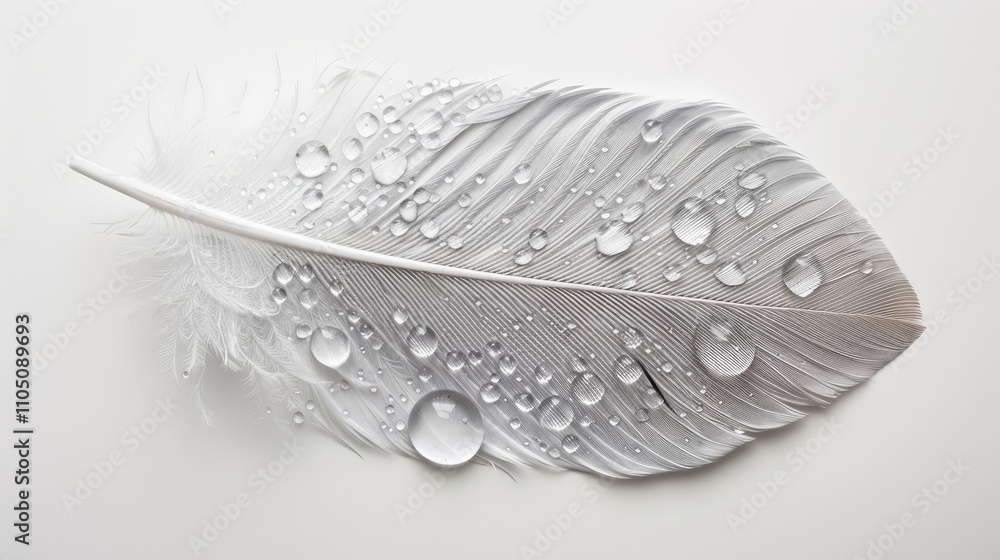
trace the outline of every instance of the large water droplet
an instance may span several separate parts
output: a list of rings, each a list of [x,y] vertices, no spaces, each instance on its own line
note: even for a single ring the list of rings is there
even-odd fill
[[[616,255],[628,250],[631,246],[633,239],[632,233],[628,230],[628,226],[622,222],[617,220],[612,220],[602,225],[598,230],[595,239],[598,252],[604,255],[611,256]]]
[[[345,141],[342,147],[342,151],[345,157],[349,160],[354,160],[361,155],[363,148],[362,143],[356,138],[352,137]]]
[[[543,426],[551,430],[559,431],[564,429],[569,426],[573,419],[574,413],[572,406],[560,397],[554,395],[545,399],[539,404],[538,409],[539,420]]]
[[[351,341],[343,331],[333,327],[321,327],[314,330],[310,338],[310,351],[318,362],[330,368],[335,369],[343,365],[349,357],[351,349]]]
[[[373,178],[378,184],[387,185],[394,183],[400,179],[406,171],[407,163],[407,156],[397,148],[393,147],[385,147],[371,159],[371,169]]]
[[[805,297],[811,294],[822,282],[822,272],[819,259],[813,254],[809,252],[804,252],[790,259],[784,266],[782,280],[791,292],[800,297]]]
[[[427,109],[417,114],[412,123],[416,132],[421,135],[433,133],[438,131],[444,126],[444,119],[439,111],[432,109]]]
[[[423,325],[416,325],[410,331],[407,337],[406,341],[412,353],[418,357],[422,358],[426,358],[432,355],[437,350],[438,344],[438,336],[429,326]]]
[[[513,176],[514,180],[517,184],[526,184],[531,180],[533,172],[532,171],[532,167],[530,163],[523,163],[515,168]]]
[[[313,141],[302,144],[295,155],[295,164],[297,169],[303,176],[311,178],[318,176],[329,170],[330,166],[330,156],[328,148],[321,142]]]
[[[571,385],[571,390],[575,399],[584,404],[592,405],[600,401],[605,392],[605,385],[597,376],[589,372],[577,375],[574,379]]]
[[[484,438],[484,427],[480,411],[474,402],[460,393],[447,390],[440,390],[429,393],[416,402],[409,416],[409,436],[415,450],[422,456],[435,464],[451,466],[465,463],[479,451]]]
[[[372,136],[378,131],[380,123],[377,117],[370,112],[366,112],[359,116],[356,125],[357,130],[360,135],[365,138]]]
[[[643,139],[647,142],[651,143],[660,140],[663,134],[663,126],[661,121],[652,119],[644,122],[642,128],[641,134]]]
[[[711,234],[715,226],[715,219],[709,206],[701,199],[693,197],[683,200],[674,213],[671,227],[675,235],[683,242],[690,245],[699,245],[704,243]]]
[[[616,375],[623,383],[630,384],[634,383],[643,376],[643,370],[637,361],[630,356],[623,355],[616,359],[614,368]]]
[[[728,286],[738,286],[746,283],[746,274],[742,267],[738,261],[730,261],[721,265],[716,269],[714,274],[719,281]]]
[[[700,323],[694,336],[694,346],[696,355],[701,363],[710,373],[720,376],[733,376],[738,375],[746,371],[754,360],[755,349],[749,337],[735,323],[713,316]]]

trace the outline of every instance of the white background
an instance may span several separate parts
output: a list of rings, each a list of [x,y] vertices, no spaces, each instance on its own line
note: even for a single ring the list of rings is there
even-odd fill
[[[313,72],[337,58],[386,1],[348,2],[233,0],[234,8],[222,14],[211,0],[69,2],[15,50],[9,42],[42,7],[34,0],[5,1],[2,22],[3,195],[0,201],[0,331],[12,334],[14,313],[32,314],[36,352],[51,344],[49,364],[33,378],[32,546],[13,544],[13,455],[9,442],[0,445],[0,558],[194,558],[190,540],[240,492],[250,492],[252,504],[198,556],[206,558],[434,558],[523,558],[529,546],[548,558],[875,558],[880,534],[885,558],[996,558],[998,483],[996,321],[1000,283],[982,263],[998,253],[997,143],[1000,4],[984,0],[796,2],[792,0],[631,2],[599,0],[561,6],[557,0],[470,2],[400,0],[401,9],[347,64],[371,63],[397,81],[508,76],[508,89],[549,80],[630,90],[667,98],[717,98],[740,108],[812,160],[856,206],[866,210],[919,294],[926,318],[948,319],[918,342],[918,348],[828,408],[739,450],[718,464],[687,473],[616,483],[598,493],[599,480],[584,474],[512,470],[512,476],[476,465],[448,475],[434,488],[435,469],[419,462],[362,449],[363,459],[332,439],[302,429],[299,455],[261,495],[247,478],[280,456],[284,435],[230,411],[211,429],[160,373],[151,314],[121,294],[92,314],[84,309],[116,284],[111,272],[130,242],[101,234],[104,224],[136,214],[142,206],[92,182],[52,168],[104,118],[114,124],[88,155],[106,167],[129,173],[140,160],[133,147],[148,144],[147,104],[123,114],[114,101],[140,84],[150,65],[168,75],[150,94],[154,107],[172,104],[187,75],[197,70],[209,87],[230,88],[273,81],[277,56],[283,72]],[[89,497],[68,510],[64,499],[115,450],[126,458]],[[150,416],[160,398],[179,406],[135,451],[120,436]],[[940,129],[958,135],[918,176],[911,160],[933,146]],[[2,425],[13,427],[11,368],[3,366]],[[716,30],[687,64],[676,60],[707,26]],[[780,122],[825,88],[796,130]],[[948,493],[925,509],[912,497],[936,483]],[[909,512],[916,524],[893,538],[885,529]],[[969,467],[961,478],[941,483],[950,460]],[[575,502],[584,513],[563,529],[554,524]],[[769,498],[760,493],[780,470],[788,479]],[[814,451],[804,463],[787,456],[806,446]],[[838,432],[824,443],[816,439],[832,421]],[[13,357],[12,336],[4,335],[0,353]],[[895,180],[902,181],[891,202],[887,193]],[[955,285],[978,290],[965,299]],[[727,24],[712,23],[728,8]],[[764,504],[751,512],[743,500]]]

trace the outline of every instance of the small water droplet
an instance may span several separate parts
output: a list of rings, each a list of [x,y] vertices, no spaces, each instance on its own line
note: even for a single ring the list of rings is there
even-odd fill
[[[532,248],[520,248],[515,254],[514,259],[514,263],[521,266],[529,264],[532,260],[534,256],[535,252]]]
[[[577,375],[571,383],[571,390],[574,398],[584,404],[591,405],[595,404],[600,401],[605,392],[605,385],[597,376],[592,373],[587,372]]]
[[[859,267],[859,272],[864,275],[868,275],[872,273],[874,269],[874,264],[869,260],[865,260]]]
[[[763,186],[767,183],[767,179],[764,174],[757,172],[752,172],[744,171],[739,174],[737,181],[739,186],[751,190],[755,190]]]
[[[717,258],[717,253],[714,248],[708,247],[704,247],[698,251],[695,256],[697,261],[702,264],[711,264],[715,262]]]
[[[633,235],[628,229],[627,225],[620,221],[616,220],[612,220],[603,224],[598,230],[595,239],[597,249],[599,253],[608,256],[616,255],[626,251],[630,248],[633,241]]]
[[[310,309],[318,303],[318,295],[315,291],[310,289],[307,289],[300,292],[299,297],[299,303],[306,309]]]
[[[564,437],[561,443],[563,451],[571,454],[576,452],[580,448],[579,439],[574,435],[571,434]]]
[[[481,414],[475,403],[460,393],[447,390],[429,392],[415,404],[409,416],[409,436],[415,450],[422,456],[433,463],[441,465],[457,465],[466,462],[478,453],[483,441],[485,432]]]
[[[363,224],[367,219],[369,212],[368,207],[363,203],[355,201],[349,205],[348,214],[349,219],[356,224]]]
[[[822,271],[819,259],[813,254],[809,252],[804,252],[790,259],[784,266],[782,279],[784,283],[792,293],[800,297],[805,297],[813,293],[822,282]]]
[[[706,241],[713,231],[716,222],[710,207],[701,199],[693,197],[683,200],[673,214],[671,228],[678,239],[689,245],[701,245]]]
[[[642,394],[642,399],[646,407],[651,409],[656,408],[664,404],[664,400],[660,393],[653,387],[647,387]]]
[[[545,364],[541,364],[536,367],[534,371],[535,378],[538,383],[543,384],[547,384],[551,380],[552,376],[551,372]]]
[[[426,220],[420,225],[419,230],[423,236],[429,239],[433,239],[437,237],[441,228],[437,221],[431,218]]]
[[[387,123],[392,123],[396,121],[399,117],[398,111],[395,107],[391,106],[386,106],[383,110],[383,120]]]
[[[276,287],[271,293],[271,295],[275,302],[279,304],[283,303],[287,298],[287,293],[285,289],[280,287]]]
[[[466,363],[466,357],[464,353],[460,351],[451,351],[446,356],[446,364],[450,370],[455,371],[461,370]]]
[[[300,146],[295,155],[295,165],[299,172],[304,176],[310,178],[318,176],[329,170],[330,166],[330,156],[328,148],[322,142],[314,141],[304,143]]]
[[[394,183],[400,179],[406,171],[407,165],[407,156],[397,148],[389,146],[384,148],[373,157],[370,164],[373,179],[378,183],[382,185],[388,185]]]
[[[501,395],[498,386],[492,381],[481,386],[480,391],[480,396],[483,401],[487,403],[492,403],[497,401]]]
[[[360,136],[364,138],[367,138],[377,133],[380,125],[379,119],[374,114],[367,112],[360,115],[356,123],[356,128]]]
[[[536,228],[529,233],[528,239],[528,243],[531,248],[535,250],[540,250],[544,248],[547,242],[548,234],[544,229]]]
[[[304,423],[305,418],[303,414],[299,411],[296,411],[292,416],[292,420],[296,425],[300,425]]]
[[[634,383],[643,376],[643,370],[637,361],[630,356],[622,355],[616,359],[614,368],[616,375],[623,383],[630,384]]]
[[[646,205],[642,202],[633,202],[621,211],[621,221],[624,223],[629,224],[634,222],[640,218],[644,211]]]
[[[545,399],[539,404],[538,409],[539,420],[542,425],[548,429],[556,431],[560,431],[569,426],[574,417],[573,407],[559,396],[553,395]]]
[[[755,358],[755,349],[751,340],[735,323],[715,316],[711,316],[699,324],[695,333],[693,343],[696,355],[701,363],[709,372],[721,377],[729,377],[741,374],[747,370]]]
[[[669,265],[664,271],[664,275],[665,279],[669,282],[674,282],[678,280],[682,277],[682,267],[675,265]]]
[[[305,191],[302,196],[302,202],[306,209],[310,210],[314,210],[318,208],[323,204],[324,196],[320,190],[310,188]]]
[[[523,412],[529,412],[535,408],[537,403],[535,397],[528,393],[523,393],[516,395],[514,401],[516,406]]]
[[[293,279],[294,273],[293,268],[288,263],[281,263],[276,266],[273,274],[275,279],[279,284],[286,285]]]
[[[651,143],[659,141],[663,134],[663,125],[661,121],[653,119],[643,122],[641,133],[642,137],[646,142]]]
[[[719,281],[728,286],[738,286],[746,283],[746,274],[739,262],[734,260],[725,263],[721,265],[715,270],[714,275]]]
[[[310,350],[314,358],[320,363],[332,369],[337,369],[347,361],[351,350],[351,342],[347,335],[339,329],[332,327],[321,327],[312,331],[310,338]]]
[[[739,195],[735,202],[735,209],[738,216],[742,218],[747,218],[753,213],[756,207],[756,203],[752,194],[747,192],[744,192]]]
[[[513,176],[514,180],[517,184],[526,184],[531,180],[533,172],[532,171],[532,167],[530,163],[523,163],[515,168]]]
[[[406,340],[407,344],[414,355],[421,358],[426,358],[434,354],[438,346],[438,336],[429,326],[423,325],[416,325],[410,331]]]
[[[342,152],[348,160],[353,160],[360,156],[363,150],[363,146],[360,140],[352,137],[345,141],[342,146]]]

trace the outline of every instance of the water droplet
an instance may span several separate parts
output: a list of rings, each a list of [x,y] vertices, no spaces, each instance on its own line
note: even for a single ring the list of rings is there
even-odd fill
[[[315,291],[310,289],[306,289],[299,293],[299,303],[306,309],[310,309],[318,303],[318,295]]]
[[[310,339],[310,350],[315,359],[320,363],[332,369],[338,368],[346,362],[350,354],[351,348],[351,341],[344,332],[334,327],[320,327],[312,332]]]
[[[484,427],[481,414],[476,404],[463,394],[447,390],[429,392],[415,404],[409,416],[409,437],[416,451],[422,456],[433,463],[441,465],[457,465],[468,461],[480,450],[484,437]]]
[[[460,351],[451,351],[446,356],[446,366],[453,371],[457,371],[462,369],[466,363],[466,357],[464,353]]]
[[[402,324],[406,322],[409,316],[407,311],[401,308],[397,308],[394,313],[393,316],[394,321],[398,324]]]
[[[635,417],[637,422],[642,423],[648,422],[650,418],[648,409],[644,408],[640,408],[635,411]]]
[[[396,121],[399,117],[398,111],[395,107],[391,106],[386,106],[383,110],[383,120],[387,123],[392,123]]]
[[[305,406],[307,410],[313,410],[315,407],[315,403],[311,400],[310,400],[306,402]]]
[[[464,244],[463,238],[456,234],[454,234],[448,237],[447,243],[449,247],[456,250],[462,248]]]
[[[674,265],[669,265],[664,271],[664,275],[665,279],[669,282],[674,282],[678,280],[682,277],[682,267]]]
[[[620,417],[617,415],[612,415],[608,417],[608,421],[611,426],[617,426],[620,422]]]
[[[434,354],[438,346],[438,336],[429,326],[423,325],[416,325],[410,331],[407,337],[406,341],[412,353],[418,357],[422,358],[426,358]]]
[[[483,184],[485,181],[485,175],[481,173],[480,173],[475,176],[475,182],[478,184]]]
[[[400,204],[398,210],[398,214],[403,221],[408,223],[416,220],[418,211],[418,205],[413,199],[405,199]]]
[[[756,203],[752,194],[744,191],[736,200],[735,203],[735,209],[738,216],[742,218],[747,218],[753,213],[756,207]]]
[[[367,138],[377,133],[380,125],[378,118],[374,114],[367,112],[360,115],[356,123],[356,128],[358,132],[363,138]]]
[[[800,297],[805,297],[813,293],[822,282],[822,272],[819,259],[813,253],[805,252],[790,259],[784,266],[782,280],[791,292]]]
[[[397,148],[393,147],[385,147],[377,154],[372,159],[370,165],[373,179],[378,183],[382,185],[388,185],[394,183],[400,179],[406,171],[407,165],[407,156]]]
[[[627,225],[620,221],[616,220],[612,220],[603,224],[598,230],[595,239],[598,252],[604,255],[609,256],[617,255],[628,250],[633,242],[633,235],[628,229]]]
[[[532,167],[530,163],[523,163],[515,168],[513,176],[515,183],[520,184],[526,184],[531,180],[533,172],[532,171]]]
[[[514,263],[521,266],[529,264],[532,260],[534,256],[535,252],[532,248],[520,248],[515,254],[514,259]]]
[[[592,405],[600,401],[605,392],[605,385],[597,376],[592,373],[587,372],[576,376],[571,384],[571,390],[574,398],[584,404]]]
[[[640,218],[644,211],[646,205],[642,202],[633,202],[623,209],[621,215],[621,221],[624,223],[629,224],[634,222]]]
[[[700,323],[694,336],[694,347],[696,355],[701,363],[710,373],[725,377],[739,375],[746,371],[754,360],[755,354],[755,349],[751,340],[735,323],[713,316]]]
[[[547,366],[543,364],[536,366],[534,372],[535,378],[538,383],[543,384],[547,384],[551,380],[552,376],[551,372]]]
[[[614,368],[616,375],[623,383],[630,384],[635,382],[643,376],[643,370],[637,361],[630,356],[622,355],[616,359]]]
[[[437,221],[433,219],[427,219],[421,224],[419,229],[421,233],[425,237],[429,239],[433,239],[437,237],[439,233],[441,228]]]
[[[651,409],[656,408],[664,404],[664,400],[660,393],[653,387],[647,387],[642,394],[642,399],[646,407]]]
[[[519,418],[512,418],[509,422],[510,427],[515,430],[520,428],[522,424]]]
[[[444,119],[441,113],[433,109],[427,109],[417,114],[412,123],[415,131],[419,134],[423,135],[437,132],[444,126]]]
[[[271,293],[271,295],[275,302],[279,304],[283,303],[287,298],[287,293],[285,289],[280,287],[276,287]]]
[[[498,386],[492,381],[481,386],[480,391],[480,396],[483,401],[487,403],[492,403],[497,401],[501,395]]]
[[[711,234],[715,226],[715,219],[709,206],[701,199],[693,197],[683,200],[674,213],[671,228],[678,239],[689,245],[699,245],[704,243]]]
[[[403,431],[406,427],[405,421],[399,420],[395,423],[395,429],[398,431]]]
[[[286,285],[293,279],[294,273],[293,268],[287,263],[280,263],[275,268],[274,273],[274,278],[279,284]]]
[[[472,201],[472,196],[468,193],[462,193],[458,199],[458,203],[461,208],[466,208],[471,205]]]
[[[874,265],[871,260],[866,260],[861,264],[859,268],[859,272],[864,275],[868,275],[872,273],[874,269]]]
[[[662,189],[666,186],[666,178],[662,175],[657,174],[651,176],[643,181],[654,191],[658,191]]]
[[[298,271],[298,276],[300,280],[304,283],[309,283],[314,279],[316,275],[315,270],[312,265],[307,263],[301,266]]]
[[[717,258],[717,253],[714,248],[708,247],[704,247],[697,252],[695,256],[697,261],[702,264],[711,264],[715,262]]]
[[[638,276],[637,272],[631,269],[624,270],[614,287],[619,289],[631,289],[638,283]]]
[[[654,119],[643,122],[641,134],[643,139],[647,142],[651,143],[660,140],[663,134],[663,129],[662,122]]]
[[[528,239],[528,243],[531,248],[535,250],[540,250],[544,248],[547,242],[548,234],[544,229],[536,228],[529,233]]]
[[[564,437],[561,443],[563,451],[571,454],[576,452],[580,448],[579,439],[574,435],[571,434]]]
[[[328,148],[323,143],[316,141],[310,141],[301,145],[295,155],[295,164],[297,169],[303,176],[311,178],[319,176],[329,170],[330,166],[330,156]]]
[[[724,284],[730,286],[738,286],[746,283],[746,275],[741,265],[738,261],[730,261],[721,265],[715,270],[714,274],[717,279]]]
[[[299,425],[303,424],[305,419],[303,414],[299,411],[297,411],[292,415],[292,419],[293,423]]]
[[[302,196],[302,202],[306,209],[310,210],[314,210],[318,208],[323,204],[324,196],[320,190],[311,188],[305,191]]]
[[[516,406],[523,412],[529,412],[535,408],[537,403],[535,397],[528,393],[523,393],[516,395],[514,401]]]
[[[755,190],[763,186],[767,183],[767,179],[764,174],[757,172],[750,172],[744,171],[739,174],[737,181],[739,186],[751,190]]]
[[[553,395],[543,400],[538,407],[538,413],[541,424],[548,429],[556,431],[560,431],[569,426],[574,417],[574,412],[572,406],[560,397]]]
[[[349,160],[354,160],[361,155],[363,148],[362,144],[360,140],[352,137],[345,141],[342,146],[342,151],[345,157]]]

